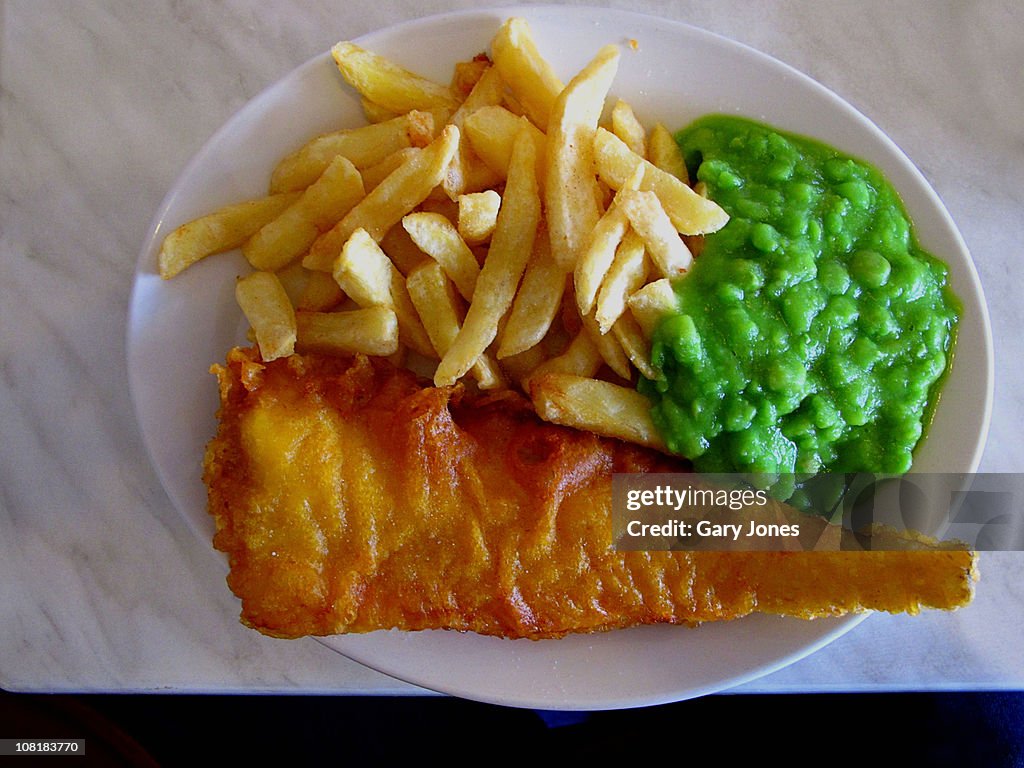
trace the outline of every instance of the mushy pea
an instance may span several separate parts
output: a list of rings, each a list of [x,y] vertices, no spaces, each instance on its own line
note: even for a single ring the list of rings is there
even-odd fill
[[[722,230],[708,237],[690,272],[675,284],[680,311],[661,321],[652,343],[652,360],[660,376],[639,386],[653,399],[652,417],[671,450],[689,458],[700,472],[813,473],[824,471],[900,473],[908,470],[951,356],[959,307],[948,287],[947,267],[919,247],[897,194],[878,170],[822,144],[740,118],[709,115],[676,135],[690,170],[732,218]]]

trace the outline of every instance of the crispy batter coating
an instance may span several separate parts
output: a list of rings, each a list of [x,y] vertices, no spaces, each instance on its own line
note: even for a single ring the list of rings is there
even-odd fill
[[[242,621],[266,634],[282,637],[398,629],[446,628],[509,637],[546,638],[651,623],[694,623],[735,618],[756,611],[812,618],[868,609],[914,613],[924,607],[955,608],[971,601],[976,557],[964,551],[840,553],[808,552],[615,552],[611,547],[611,481],[613,472],[684,471],[682,463],[645,449],[539,421],[526,401],[514,393],[469,396],[459,388],[433,388],[381,359],[298,356],[263,364],[254,350],[232,350],[225,366],[216,366],[222,401],[219,432],[207,448],[204,477],[216,526],[215,546],[230,556],[229,587],[242,601]]]

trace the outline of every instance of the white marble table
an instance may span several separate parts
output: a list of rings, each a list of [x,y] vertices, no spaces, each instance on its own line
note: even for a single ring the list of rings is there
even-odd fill
[[[0,519],[0,687],[17,691],[323,692],[357,694],[408,694],[422,691],[349,661],[316,642],[269,640],[237,624],[237,605],[223,585],[223,569],[170,503],[146,457],[128,396],[124,344],[126,312],[137,254],[155,209],[186,162],[220,124],[259,90],[337,40],[430,12],[497,4],[459,0],[424,2],[160,2],[8,0],[0,5]],[[812,75],[869,116],[913,158],[948,206],[974,255],[991,308],[997,358],[995,414],[982,471],[1005,472],[1023,470],[1021,441],[1024,341],[1019,258],[1024,232],[1020,178],[1024,178],[1024,37],[1024,8],[1013,2],[815,2],[761,3],[638,0],[611,4],[686,21],[754,46]],[[872,617],[835,643],[786,669],[736,689],[751,692],[1024,689],[1024,658],[1018,649],[1024,617],[1024,555],[984,555],[977,601],[958,613]]]

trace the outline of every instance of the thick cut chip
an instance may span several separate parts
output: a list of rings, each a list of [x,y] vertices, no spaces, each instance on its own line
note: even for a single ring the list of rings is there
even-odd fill
[[[365,230],[357,229],[345,244],[334,265],[333,274],[340,287],[357,304],[362,307],[384,306],[394,311],[398,321],[400,341],[428,359],[435,357],[435,351],[408,294],[404,277],[380,247]]]
[[[360,170],[373,166],[391,154],[404,148],[425,146],[433,140],[435,129],[434,118],[429,112],[411,111],[406,114],[376,124],[332,132],[318,136],[280,161],[273,172],[270,185],[272,192],[302,190],[317,180],[338,154],[346,157]]]
[[[412,272],[407,279],[408,292],[435,349],[439,357],[446,353],[457,336],[461,326],[461,319],[458,304],[453,285],[439,263],[428,261]],[[479,358],[472,368],[471,373],[481,389],[497,389],[507,386],[500,368],[486,351]]]
[[[452,201],[456,200],[461,193],[479,191],[494,186],[501,178],[476,155],[464,130],[464,123],[467,117],[483,107],[501,105],[504,86],[496,68],[492,67],[485,71],[467,98],[451,118],[451,123],[460,129],[460,145],[448,167],[442,186],[445,192]]]
[[[434,142],[409,159],[381,182],[334,227],[317,238],[303,262],[307,268],[331,271],[334,261],[344,244],[356,229],[365,229],[378,243],[389,230],[417,205],[423,201],[440,182],[458,146],[459,130],[449,124]]]
[[[447,275],[455,284],[463,298],[468,301],[472,300],[480,271],[480,267],[473,252],[464,241],[454,225],[440,213],[418,212],[405,216],[402,221],[402,226],[409,235],[418,248],[441,265]]]
[[[400,222],[393,226],[380,241],[381,247],[402,274],[408,276],[415,269],[430,259],[414,243]]]
[[[602,358],[611,370],[625,381],[631,381],[633,373],[629,357],[622,348],[617,338],[612,334],[602,334],[593,313],[582,317],[582,326],[585,333],[589,335]]]
[[[516,290],[532,251],[541,212],[535,167],[536,148],[530,130],[522,129],[515,142],[508,178],[496,227],[466,318],[457,338],[443,358],[435,373],[435,383],[439,386],[451,385],[468,371],[497,335],[498,322],[511,306]]]
[[[297,327],[296,350],[301,353],[314,353],[340,355],[364,354],[378,356],[392,355],[399,350],[399,327],[395,312],[387,307],[377,306],[362,309],[333,312],[310,312],[300,311],[296,313]]]
[[[610,45],[601,49],[595,57],[566,87],[555,102],[547,131],[547,175],[545,187],[545,207],[555,260],[567,271],[572,270],[587,245],[601,215],[600,193],[594,171],[595,134],[607,94],[617,70],[620,53],[616,46]]]
[[[546,174],[546,135],[526,120],[501,106],[485,106],[475,111],[464,120],[464,128],[474,151],[487,166],[501,179],[507,178],[508,167],[515,138],[525,123],[533,135],[537,150],[537,169],[538,181],[542,190]]]
[[[296,307],[301,310],[312,311],[327,311],[339,305],[345,298],[344,293],[332,275],[328,273],[303,269],[307,274],[305,285],[296,303]]]
[[[631,106],[626,102],[620,99],[615,104],[611,113],[612,132],[626,144],[631,151],[642,157],[647,157],[647,142],[646,131],[636,116]]]
[[[458,213],[458,206],[457,202],[450,199],[446,196],[441,194],[437,194],[438,190],[435,190],[419,207],[419,211],[424,212],[439,214],[449,221],[453,225],[457,223]]]
[[[559,354],[539,364],[532,369],[527,376],[522,377],[524,390],[529,391],[529,380],[535,376],[540,376],[547,373],[561,373],[574,375],[582,377],[592,378],[597,374],[604,362],[600,352],[588,333],[581,329],[567,347]]]
[[[676,177],[684,183],[689,181],[688,173],[681,149],[670,132],[660,121],[652,128],[648,144],[648,160],[658,168]]]
[[[627,302],[632,314],[639,324],[644,334],[649,340],[652,336],[659,322],[667,315],[678,311],[679,302],[669,279],[663,278],[649,283],[632,294]]]
[[[379,106],[398,114],[403,114],[413,110],[443,109],[453,113],[459,106],[459,99],[450,88],[413,73],[384,57],[366,50],[351,42],[343,41],[332,47],[331,54],[346,81],[364,97]]]
[[[275,272],[290,300],[293,306],[297,306],[299,300],[305,289],[308,284],[309,277],[312,273],[296,262],[291,264],[284,268]]]
[[[586,315],[592,311],[601,285],[613,263],[617,249],[626,233],[629,225],[629,221],[620,201],[629,191],[638,189],[641,182],[644,170],[642,166],[638,166],[636,171],[623,185],[616,195],[608,209],[598,221],[591,235],[588,245],[576,263],[574,271],[574,285],[577,305],[581,315]]]
[[[373,124],[380,123],[399,117],[396,113],[362,96],[360,100],[364,115],[369,123]]]
[[[648,254],[662,276],[671,279],[677,278],[689,269],[692,263],[692,255],[679,235],[654,192],[635,190],[626,190],[619,203],[627,217],[631,226],[643,239]]]
[[[631,313],[624,313],[613,325],[611,331],[621,347],[632,363],[643,376],[652,381],[660,377],[652,364],[650,356],[650,345],[645,337],[639,324]]]
[[[469,245],[477,245],[490,239],[496,224],[501,199],[499,194],[494,189],[480,192],[459,195],[458,202],[457,229],[464,241]]]
[[[485,54],[480,54],[472,60],[455,62],[450,86],[457,96],[466,97],[470,92],[483,75],[493,64]]]
[[[534,249],[516,296],[511,312],[503,328],[497,354],[499,360],[521,353],[539,343],[547,334],[560,309],[566,281],[566,273],[553,259],[546,229],[541,227],[535,240]]]
[[[548,352],[543,344],[539,344],[520,353],[503,359],[500,364],[505,374],[514,382],[525,390],[527,377],[549,358]]]
[[[298,199],[299,192],[273,195],[226,206],[180,226],[167,235],[162,244],[158,260],[159,271],[162,278],[170,279],[191,265],[209,256],[238,248],[264,225],[271,221]]]
[[[660,450],[667,450],[661,437],[650,416],[651,404],[648,398],[634,389],[595,379],[558,373],[546,373],[529,379],[530,395],[539,416],[545,420]]]
[[[555,102],[563,89],[563,85],[551,66],[540,54],[527,22],[521,18],[510,18],[504,22],[492,41],[491,46],[494,63],[517,102],[534,125],[543,131],[547,130],[550,115]]]
[[[678,233],[690,235],[715,232],[728,222],[728,214],[714,202],[699,195],[677,177],[664,171],[631,151],[624,142],[607,130],[599,128],[595,134],[593,159],[601,179],[614,189],[619,189],[635,170],[638,164],[644,164],[645,171],[641,189],[655,192]]]
[[[357,229],[346,242],[333,266],[333,277],[342,290],[361,307],[382,306],[391,306],[391,272],[394,268],[390,260],[377,243],[363,229]]]
[[[349,159],[339,155],[331,163],[317,181],[308,187],[296,201],[272,221],[266,224],[243,245],[242,253],[254,268],[264,270],[279,270],[306,252],[321,232],[331,228],[364,197],[363,181],[358,171]]]
[[[237,280],[235,291],[236,299],[254,332],[262,359],[268,361],[293,354],[296,339],[296,317],[293,306],[283,285],[273,272],[257,271]]]
[[[365,190],[369,191],[373,189],[405,162],[419,152],[417,147],[406,147],[392,153],[377,163],[360,171]]]
[[[628,231],[617,249],[613,263],[600,288],[595,315],[601,333],[607,333],[625,311],[628,298],[646,283],[648,275],[648,261],[642,238],[635,231]]]

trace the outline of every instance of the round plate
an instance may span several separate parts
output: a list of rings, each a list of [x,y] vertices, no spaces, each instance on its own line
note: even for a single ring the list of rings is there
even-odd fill
[[[605,9],[530,6],[452,14],[408,22],[363,37],[357,42],[437,81],[448,82],[453,64],[484,50],[503,19],[513,15],[527,17],[541,51],[566,81],[605,43],[620,43],[624,51],[611,95],[624,97],[648,126],[660,120],[673,130],[710,111],[741,114],[824,141],[882,168],[902,195],[923,246],[950,264],[953,286],[964,306],[956,359],[928,438],[918,453],[917,466],[922,471],[971,472],[980,460],[991,406],[993,355],[986,307],[970,254],[941,202],[917,169],[877,127],[834,94],[788,66],[742,45],[685,25],[643,15]],[[166,283],[156,274],[156,255],[165,233],[182,223],[227,203],[263,194],[275,161],[317,133],[365,123],[358,100],[342,81],[328,53],[307,62],[253,100],[222,127],[186,168],[161,206],[139,260],[128,325],[128,352],[131,390],[143,436],[167,492],[208,547],[213,530],[199,473],[204,447],[216,430],[217,387],[207,368],[235,344],[244,343],[245,323],[233,299],[234,278],[249,269],[238,253],[211,258]],[[412,633],[386,632],[326,638],[323,642],[344,655],[393,676],[435,690],[481,701],[549,709],[604,709],[664,703],[722,690],[778,669],[818,649],[857,624],[864,616],[816,621],[756,616],[698,628],[648,627],[546,641],[514,641],[440,631]]]

